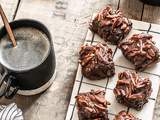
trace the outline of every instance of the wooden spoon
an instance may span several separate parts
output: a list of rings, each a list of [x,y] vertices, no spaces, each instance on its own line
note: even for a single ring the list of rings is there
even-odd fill
[[[15,40],[15,38],[9,24],[7,19],[5,15],[1,6],[0,4],[0,13],[5,27],[11,40],[14,47],[18,45],[17,44]]]

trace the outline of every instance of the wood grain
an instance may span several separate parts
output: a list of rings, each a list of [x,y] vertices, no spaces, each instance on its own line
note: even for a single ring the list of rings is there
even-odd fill
[[[143,3],[138,0],[120,0],[120,3],[119,8],[124,15],[131,19],[140,20],[141,20],[142,11],[143,7]]]
[[[3,8],[4,11],[9,22],[12,21],[15,14],[16,9],[18,2],[18,0],[0,0],[0,3]],[[2,19],[0,19],[0,28],[3,24]]]
[[[160,7],[151,6],[146,4],[144,6],[144,10],[142,20],[148,22],[153,23],[160,24]]]
[[[15,38],[12,31],[7,19],[5,14],[1,5],[0,6],[0,11],[1,17],[3,21],[5,27],[11,40],[14,47],[18,45],[17,44],[15,40]]]

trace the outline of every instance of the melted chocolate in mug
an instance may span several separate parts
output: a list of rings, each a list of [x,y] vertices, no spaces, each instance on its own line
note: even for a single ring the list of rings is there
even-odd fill
[[[18,45],[15,47],[13,47],[13,46],[10,39],[8,35],[5,35],[0,41],[0,62],[8,68],[14,70],[19,71],[23,70],[27,70],[35,67],[42,63],[47,56],[47,55],[49,51],[50,43],[46,35],[42,32],[34,28],[27,28],[23,27],[25,28],[20,28],[13,30],[13,33],[15,37],[16,41]]]

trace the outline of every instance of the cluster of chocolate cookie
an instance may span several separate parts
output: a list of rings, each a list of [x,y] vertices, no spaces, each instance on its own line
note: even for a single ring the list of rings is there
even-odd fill
[[[90,119],[95,120],[93,119],[101,120],[103,118],[105,120],[109,120],[108,117],[107,105],[110,105],[110,102],[107,101],[104,97],[104,96],[106,93],[106,91],[105,90],[101,91],[99,90],[97,91],[91,90],[91,92],[83,93],[79,93],[76,97],[75,95],[76,101],[76,107],[78,110],[78,114],[79,120],[85,120]]]
[[[108,105],[112,104],[106,100],[105,97],[106,92],[104,89],[103,91],[97,90],[98,91],[91,90],[91,92],[81,93],[79,93],[76,97],[75,95],[76,101],[76,107],[78,111],[78,114],[79,120],[109,120],[108,115],[107,105]],[[128,115],[127,112],[122,110],[121,112],[120,112],[116,115],[115,116],[114,120],[142,120],[135,117],[135,116],[129,113]]]
[[[89,29],[94,33],[96,33],[107,42],[108,41],[113,42],[111,43],[119,44],[125,36],[127,36],[130,31],[132,27],[132,22],[121,13],[120,10],[113,10],[111,7],[107,6],[106,9],[105,9],[97,14],[96,16],[91,22],[89,26]]]
[[[155,42],[151,40],[153,36],[149,34],[142,33],[140,34],[135,34],[129,39],[123,42],[121,42],[118,46],[122,51],[123,55],[134,64],[136,71],[142,71],[146,68],[158,62],[159,62],[160,57],[159,54],[159,49],[155,46]]]
[[[138,110],[140,110],[142,109],[144,104],[148,102],[148,98],[149,98],[152,92],[152,84],[148,77],[145,79],[138,75],[134,72],[129,70],[126,70],[118,74],[119,81],[118,79],[116,86],[113,91],[115,95],[118,102],[124,104],[129,107],[132,107]]]
[[[90,46],[87,43],[86,45],[81,47],[81,49],[79,53],[79,62],[81,63],[82,69],[82,75],[86,77],[87,78],[94,80],[101,79],[108,77],[112,77],[115,73],[114,63],[112,57],[112,49],[110,49],[107,45],[107,43],[98,43],[98,44]]]
[[[108,41],[113,43],[117,45],[121,49],[124,56],[134,64],[136,71],[142,71],[148,67],[158,62],[159,62],[160,57],[159,53],[159,49],[155,46],[155,42],[152,39],[153,35],[143,33],[139,34],[135,34],[129,39],[123,42],[122,41],[123,38],[128,35],[132,27],[132,22],[127,18],[118,10],[114,10],[108,6],[104,10],[98,13],[94,19],[90,22],[89,28],[94,34],[97,33],[100,37],[104,39],[104,41]],[[145,78],[145,79],[138,75],[134,72],[130,70],[126,70],[118,74],[118,80],[116,86],[113,91],[118,102],[123,104],[129,107],[135,108],[136,110],[140,110],[144,107],[142,106],[147,103],[150,96],[152,92],[152,83],[149,78]],[[107,77],[111,77],[115,74],[115,70],[114,63],[112,57],[112,49],[107,46],[107,43],[99,43],[95,45],[91,45],[85,44],[87,45],[81,47],[79,54],[79,62],[82,67],[82,74],[83,76],[92,80],[96,80],[103,79]],[[108,120],[108,114],[107,107],[110,103],[103,97],[107,92],[98,90],[98,91],[91,90],[91,92],[83,93],[79,93],[76,97],[76,106],[78,110],[78,115],[80,120]],[[118,120],[122,119],[127,120],[140,120],[131,114],[127,114],[126,111],[121,111],[116,115],[114,120]]]

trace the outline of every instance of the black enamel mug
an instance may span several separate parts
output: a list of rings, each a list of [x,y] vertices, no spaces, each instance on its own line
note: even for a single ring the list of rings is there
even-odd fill
[[[139,0],[142,1],[144,3],[155,6],[160,6],[160,0]]]
[[[5,96],[6,99],[10,99],[14,97],[15,94],[19,91],[28,91],[28,92],[37,90],[37,89],[41,88],[42,90],[35,93],[36,94],[45,90],[46,88],[42,87],[45,85],[49,82],[55,73],[55,69],[56,65],[55,56],[52,39],[51,35],[49,31],[45,25],[38,21],[30,19],[19,19],[21,20],[16,20],[9,23],[13,32],[15,36],[16,41],[19,47],[20,45],[21,47],[21,41],[23,44],[23,40],[25,41],[25,45],[22,47],[24,51],[26,49],[27,52],[24,52],[24,53],[20,50],[22,48],[12,48],[11,44],[7,43],[5,43],[6,45],[4,50],[1,50],[2,49],[1,44],[5,44],[3,42],[5,37],[7,37],[7,33],[5,27],[3,26],[0,30],[0,59],[0,64],[4,71],[0,80],[0,86],[1,88],[3,82],[7,83],[6,84],[0,92],[0,98],[4,96]],[[2,58],[4,57],[6,59],[10,57],[9,55],[14,53],[9,53],[13,51],[15,49],[16,56],[14,57],[19,57],[17,61],[16,60],[14,64],[12,62],[13,66],[8,66],[9,61],[7,64]],[[19,66],[23,63],[25,66],[26,64],[27,69],[20,69],[16,68],[16,70],[14,67],[18,62]],[[27,41],[29,44],[30,42],[34,45],[31,50],[27,45]],[[33,64],[29,69],[30,63],[36,62],[36,60],[40,63]],[[33,57],[27,58],[26,56],[30,54],[33,54]],[[22,55],[23,56],[19,56],[18,50],[23,53]],[[38,55],[36,56],[35,51],[33,50],[38,51]],[[9,93],[10,88],[12,88],[12,93]],[[47,40],[47,43],[44,42],[43,39]],[[43,56],[43,60],[42,57],[38,58],[37,56]],[[30,49],[31,51],[29,54],[27,53]],[[33,38],[30,41],[29,43],[29,38]],[[22,30],[26,30],[28,31],[23,32]],[[18,31],[22,31],[21,33],[18,33]],[[41,50],[42,47],[45,52]],[[22,58],[24,59],[20,60],[18,60]],[[13,31],[17,31],[17,33],[15,32]],[[9,52],[5,52],[8,50]],[[44,56],[43,53],[45,53],[45,55]],[[11,49],[12,51],[9,51]]]

